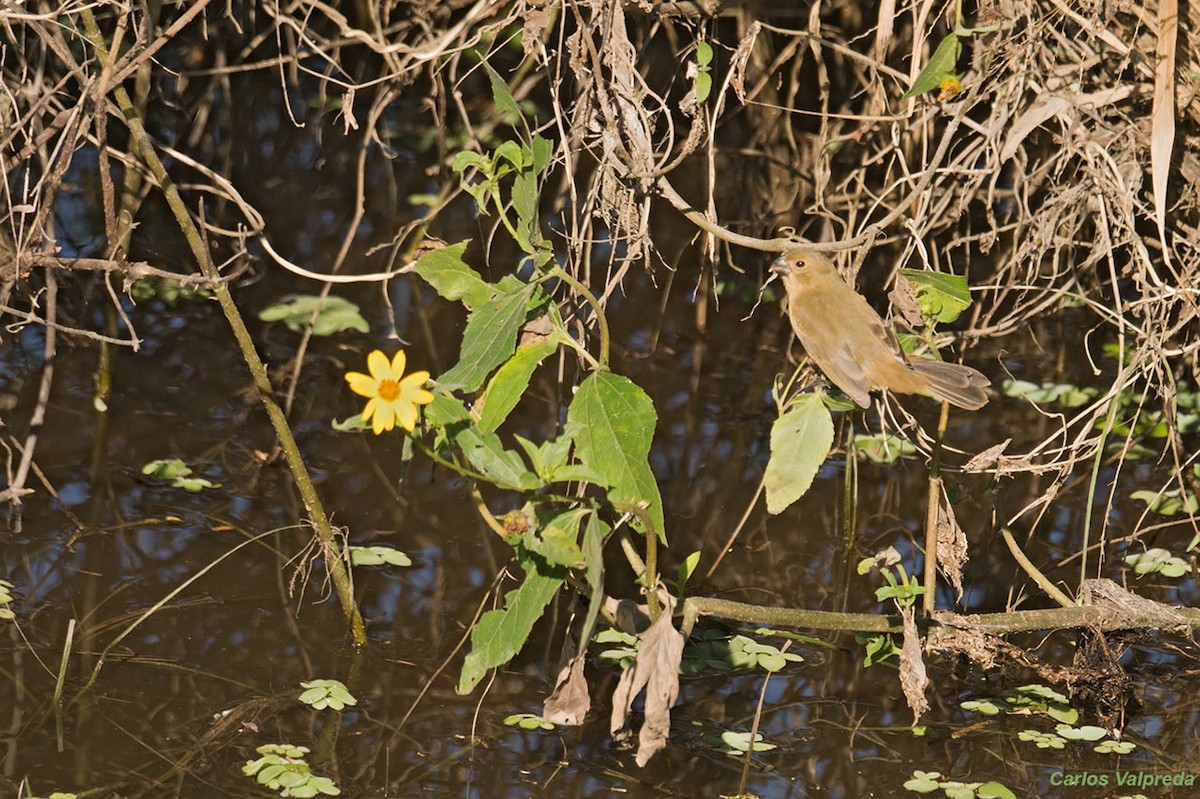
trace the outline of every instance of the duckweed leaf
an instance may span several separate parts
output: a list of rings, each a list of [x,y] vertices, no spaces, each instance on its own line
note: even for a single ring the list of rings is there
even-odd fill
[[[832,418],[819,393],[802,395],[772,426],[770,441],[771,455],[764,478],[768,513],[779,514],[806,493],[833,443],[833,427]]]
[[[365,333],[369,331],[369,325],[362,316],[357,305],[336,295],[331,295],[322,300],[319,296],[306,295],[295,297],[288,302],[268,306],[259,313],[260,321],[282,321],[291,331],[300,332],[312,322],[312,334],[318,336],[327,336],[350,329]],[[316,319],[312,317],[316,311]]]
[[[1164,576],[1173,578],[1182,577],[1190,571],[1189,563],[1181,558],[1175,556],[1166,549],[1158,548],[1150,548],[1144,552],[1129,554],[1124,559],[1125,564],[1133,568],[1136,574],[1147,574],[1158,573]]]
[[[412,560],[407,554],[392,547],[381,545],[373,546],[353,546],[349,547],[352,566],[368,566],[389,565],[403,567],[408,567],[412,565]]]

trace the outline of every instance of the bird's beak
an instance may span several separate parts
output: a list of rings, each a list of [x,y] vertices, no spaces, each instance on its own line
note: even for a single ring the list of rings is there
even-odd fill
[[[785,257],[782,256],[773,261],[769,269],[773,274],[783,275],[787,274],[791,268],[791,264],[787,261]]]

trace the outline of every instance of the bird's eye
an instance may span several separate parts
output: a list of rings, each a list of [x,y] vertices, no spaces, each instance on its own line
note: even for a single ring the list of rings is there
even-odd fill
[[[802,269],[806,266],[806,262],[802,259],[796,262],[796,266],[798,269]]]

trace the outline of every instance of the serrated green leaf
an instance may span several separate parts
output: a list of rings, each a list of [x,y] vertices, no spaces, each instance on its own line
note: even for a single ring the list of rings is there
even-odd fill
[[[941,41],[924,69],[919,73],[912,86],[902,97],[907,98],[918,96],[940,86],[943,80],[956,75],[955,67],[962,48],[958,35],[952,32]]]
[[[665,541],[662,501],[655,478],[647,460],[657,420],[653,403],[643,390],[627,378],[608,372],[595,372],[582,382],[568,410],[565,430],[575,443],[577,456],[584,465],[602,477],[603,484],[609,485],[610,498],[617,503],[647,503],[645,510],[660,540]]]
[[[449,429],[451,440],[463,453],[470,465],[498,486],[512,490],[533,490],[542,486],[542,481],[525,467],[523,460],[516,452],[505,449],[498,436],[493,433],[480,430],[476,425],[459,423]]]
[[[496,430],[508,416],[526,391],[533,373],[539,364],[557,349],[557,342],[542,342],[519,347],[511,358],[493,376],[486,389],[478,406],[480,428],[489,432]]]
[[[970,305],[971,301],[968,283],[965,277],[951,274],[915,269],[901,269],[900,271],[913,285],[922,314],[927,318],[943,323],[953,322],[962,311]]]
[[[461,301],[471,310],[480,308],[493,297],[494,287],[482,279],[479,274],[462,260],[468,240],[423,254],[416,262],[416,273],[443,298],[453,301]]]
[[[832,417],[818,394],[806,394],[798,399],[772,426],[770,442],[771,456],[767,466],[764,481],[768,513],[779,514],[807,492],[818,470],[830,451],[833,440],[833,428]]]
[[[471,651],[465,658],[457,690],[460,695],[469,693],[490,669],[505,664],[520,651],[534,626],[565,579],[567,569],[552,566],[536,556],[526,555],[520,561],[526,575],[521,585],[506,595],[503,609],[488,611],[481,616],[471,635]]]
[[[539,177],[544,174],[552,162],[554,151],[554,142],[539,135],[535,135],[532,139],[531,146],[533,172]]]
[[[514,355],[517,335],[526,317],[526,304],[533,294],[532,286],[524,286],[519,290],[498,294],[470,314],[463,337],[459,362],[439,378],[438,383],[448,389],[477,390],[490,373]]]
[[[590,508],[584,507],[556,513],[544,520],[539,518],[540,529],[529,528],[524,535],[523,542],[526,548],[542,557],[550,564],[571,568],[583,562],[584,556],[577,542],[580,524],[584,517],[592,512]]]
[[[516,121],[523,121],[524,118],[518,104],[512,95],[505,81],[499,74],[488,62],[484,61],[482,65],[487,73],[491,86],[493,97],[498,111],[503,115],[509,115]]]

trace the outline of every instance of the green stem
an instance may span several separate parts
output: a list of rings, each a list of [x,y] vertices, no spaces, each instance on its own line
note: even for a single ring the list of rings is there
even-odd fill
[[[609,367],[609,359],[610,345],[609,330],[605,314],[598,300],[588,288],[576,278],[556,264],[547,271],[547,277],[557,278],[566,283],[590,305],[596,315],[600,338],[600,368],[607,371]]]
[[[138,113],[125,89],[120,85],[113,87],[113,94],[122,113],[137,154],[155,177],[204,277],[211,281],[214,292],[230,326],[285,455],[295,483],[324,549],[326,564],[356,646],[364,646],[367,642],[364,623],[354,600],[349,574],[331,524],[308,472],[284,414],[275,398],[266,369],[256,350],[251,336],[226,284],[211,259],[209,251],[178,190],[157,154]],[[102,67],[109,62],[109,54],[90,9],[84,8],[81,16]]]

